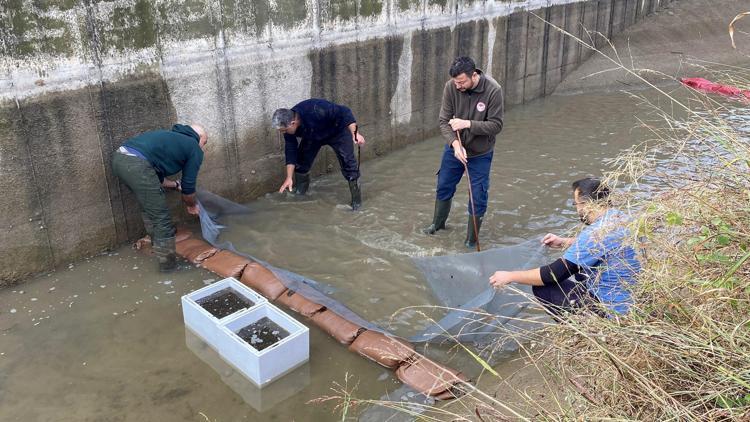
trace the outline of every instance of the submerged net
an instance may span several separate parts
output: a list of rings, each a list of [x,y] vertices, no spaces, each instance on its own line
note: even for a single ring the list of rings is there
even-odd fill
[[[340,315],[351,322],[367,329],[386,333],[387,331],[361,317],[341,303],[329,296],[334,290],[330,287],[317,282],[311,279],[284,269],[277,268],[266,262],[242,251],[237,250],[231,242],[219,242],[220,231],[227,227],[218,223],[223,216],[250,213],[248,208],[207,191],[198,189],[197,195],[200,211],[200,219],[202,235],[206,241],[215,247],[233,252],[238,255],[248,258],[261,264],[273,272],[276,276],[288,289],[292,290]]]
[[[417,342],[434,342],[446,340],[479,343],[486,343],[497,337],[498,330],[513,331],[520,326],[522,321],[516,317],[534,302],[529,299],[531,292],[530,286],[521,285],[497,291],[489,286],[489,277],[497,270],[508,270],[527,269],[541,266],[550,260],[549,252],[539,241],[531,240],[517,245],[458,255],[423,257],[413,258],[435,295],[449,311],[444,317],[410,340]]]
[[[429,285],[442,305],[450,309],[445,316],[436,323],[408,340],[415,342],[441,342],[448,338],[458,339],[463,342],[485,342],[489,335],[501,328],[512,329],[518,315],[532,303],[527,299],[531,288],[508,289],[498,292],[488,286],[488,278],[494,271],[537,267],[548,261],[549,257],[537,241],[527,241],[519,245],[460,255],[414,258],[414,262],[424,275]],[[329,309],[359,326],[384,333],[389,333],[382,328],[366,320],[340,302],[330,296],[334,289],[309,278],[271,265],[251,255],[237,250],[231,242],[219,242],[220,231],[226,227],[218,223],[223,216],[250,213],[248,208],[207,191],[198,190],[197,195],[199,203],[201,228],[204,239],[215,247],[227,250],[260,263],[273,272],[286,287]],[[492,318],[487,318],[487,314],[492,314]]]

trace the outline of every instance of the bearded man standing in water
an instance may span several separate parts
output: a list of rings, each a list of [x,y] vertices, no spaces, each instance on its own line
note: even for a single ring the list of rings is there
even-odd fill
[[[470,57],[457,57],[449,69],[451,79],[445,83],[439,119],[441,133],[446,141],[438,174],[434,215],[432,224],[423,230],[427,234],[433,234],[445,227],[457,185],[466,170],[470,179],[474,206],[468,205],[468,220],[465,244],[469,249],[476,245],[478,235],[487,206],[489,185],[489,178],[496,136],[503,129],[503,93],[499,84],[476,67],[475,63]]]

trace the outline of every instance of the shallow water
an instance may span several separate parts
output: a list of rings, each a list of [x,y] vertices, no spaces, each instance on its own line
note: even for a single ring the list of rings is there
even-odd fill
[[[313,326],[310,331],[311,362],[278,382],[276,388],[259,391],[230,377],[231,371],[214,360],[203,344],[183,328],[179,297],[219,278],[213,274],[183,264],[178,272],[167,276],[157,274],[153,260],[125,248],[88,259],[0,292],[0,420],[109,420],[314,421],[340,419],[331,404],[306,404],[310,400],[330,394],[334,382],[357,385],[356,396],[376,399],[401,387],[391,372],[353,354]],[[431,222],[436,174],[442,151],[442,140],[431,139],[362,165],[364,209],[356,213],[349,211],[347,185],[338,173],[313,180],[308,197],[302,199],[274,193],[249,204],[252,214],[228,219],[231,230],[222,236],[239,250],[336,288],[333,296],[364,317],[404,336],[414,332],[403,313],[392,315],[403,307],[437,303],[411,261],[411,257],[465,252],[467,187],[464,180],[459,186],[447,230],[428,237],[419,230]],[[619,93],[546,98],[509,111],[495,150],[488,211],[480,236],[483,248],[512,244],[575,228],[576,216],[569,200],[571,182],[586,175],[598,176],[607,167],[603,162],[646,137],[634,117],[647,118],[633,100]],[[447,364],[470,373],[478,371],[467,357],[458,355]]]

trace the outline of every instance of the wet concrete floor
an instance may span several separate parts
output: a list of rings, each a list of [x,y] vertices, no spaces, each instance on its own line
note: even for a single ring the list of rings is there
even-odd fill
[[[357,384],[356,396],[376,399],[401,386],[391,372],[351,353],[313,326],[310,331],[310,362],[270,390],[256,391],[240,382],[227,382],[227,373],[199,340],[185,331],[180,306],[180,296],[219,279],[215,275],[183,263],[178,271],[167,276],[156,273],[154,261],[124,247],[115,251],[86,259],[0,292],[0,420],[113,421],[140,420],[181,421],[292,421],[341,420],[331,404],[306,404],[310,400],[327,395],[335,382]],[[442,139],[434,138],[362,165],[363,211],[350,212],[348,188],[339,173],[313,180],[307,199],[273,193],[249,204],[252,214],[229,218],[230,229],[221,239],[232,241],[239,250],[337,288],[333,296],[366,318],[405,336],[415,331],[404,314],[392,315],[403,307],[437,303],[411,261],[412,256],[462,253],[466,226],[466,183],[460,183],[447,229],[432,237],[420,232],[432,219],[435,178],[442,151]],[[649,112],[621,93],[551,97],[510,110],[495,149],[488,212],[480,236],[485,248],[512,244],[575,228],[576,219],[570,198],[570,182],[587,175],[599,176],[608,166],[605,161],[644,139],[646,132],[638,128],[637,116],[649,120]],[[465,356],[455,356],[449,365],[472,373],[471,360]]]

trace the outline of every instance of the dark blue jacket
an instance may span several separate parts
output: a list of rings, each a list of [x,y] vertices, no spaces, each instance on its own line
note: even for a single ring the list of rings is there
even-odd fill
[[[134,149],[141,153],[153,166],[161,183],[166,175],[167,176],[182,172],[181,182],[182,194],[187,195],[195,193],[198,172],[204,156],[199,144],[200,136],[188,125],[175,124],[171,130],[161,130],[146,132],[129,139],[123,145]]]
[[[297,138],[301,138],[303,142],[317,142],[325,144],[337,136],[351,124],[356,122],[351,110],[345,106],[336,104],[323,99],[309,99],[296,104],[291,110],[300,116],[301,124],[294,135],[285,134],[285,148],[286,164],[297,164],[297,157],[298,143]]]

